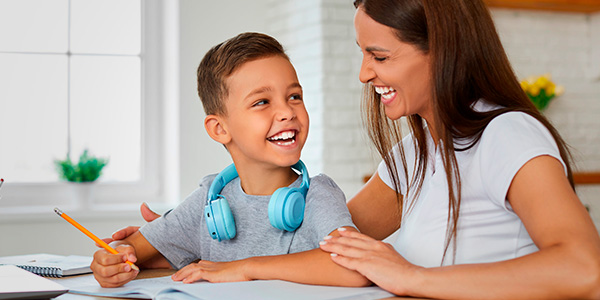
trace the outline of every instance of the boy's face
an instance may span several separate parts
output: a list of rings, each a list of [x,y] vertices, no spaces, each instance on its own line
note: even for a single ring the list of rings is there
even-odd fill
[[[288,60],[279,56],[272,56],[245,63],[226,79],[228,90],[228,96],[225,100],[227,115],[222,118],[231,139],[226,145],[236,163],[253,164],[263,164],[282,167],[291,166],[300,159],[301,151],[307,138],[309,125],[309,117],[303,102],[302,91],[294,68]]]

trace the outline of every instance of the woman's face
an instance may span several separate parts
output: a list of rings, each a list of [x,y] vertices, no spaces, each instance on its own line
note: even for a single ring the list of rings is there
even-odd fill
[[[370,82],[381,97],[381,102],[384,106],[387,117],[391,119],[396,120],[403,116],[418,114],[430,122],[432,115],[431,96],[431,81],[429,56],[425,54],[412,45],[399,40],[392,28],[377,22],[367,15],[361,6],[356,10],[354,21],[357,42],[362,51],[363,56],[359,78],[361,82],[366,83]]]

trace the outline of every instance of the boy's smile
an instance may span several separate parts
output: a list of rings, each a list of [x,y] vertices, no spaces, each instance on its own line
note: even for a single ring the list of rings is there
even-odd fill
[[[262,165],[267,168],[276,167],[288,167],[294,164],[300,159],[301,151],[308,135],[309,119],[302,97],[302,89],[298,81],[295,70],[292,65],[286,58],[278,56],[270,56],[245,63],[233,72],[226,80],[228,94],[225,100],[227,115],[221,118],[231,139],[226,145],[236,164]]]
[[[296,131],[294,130],[287,130],[289,131],[284,131],[277,134],[273,136],[268,138],[268,140],[278,145],[283,146],[287,146],[291,145],[295,143]]]

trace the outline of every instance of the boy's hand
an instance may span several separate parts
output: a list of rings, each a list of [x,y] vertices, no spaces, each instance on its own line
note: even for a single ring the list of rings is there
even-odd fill
[[[184,283],[192,283],[197,281],[204,280],[211,282],[223,282],[246,281],[252,280],[245,275],[245,271],[246,260],[233,261],[229,262],[214,262],[202,260],[197,263],[191,263],[180,270],[171,276],[174,281],[181,281]]]
[[[118,254],[112,254],[103,249],[99,250],[94,253],[94,258],[90,266],[96,279],[102,287],[119,287],[132,280],[136,277],[139,271],[132,269],[130,265],[124,262],[128,260],[134,264],[137,260],[134,248],[128,245],[121,245],[115,249],[120,253]]]

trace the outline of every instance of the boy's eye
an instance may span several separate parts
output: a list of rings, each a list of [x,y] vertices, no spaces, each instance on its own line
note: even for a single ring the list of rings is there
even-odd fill
[[[257,106],[264,105],[269,103],[269,101],[265,99],[261,99],[263,100],[256,101],[252,106]]]
[[[294,94],[290,96],[290,100],[302,100],[302,95],[298,94]]]

